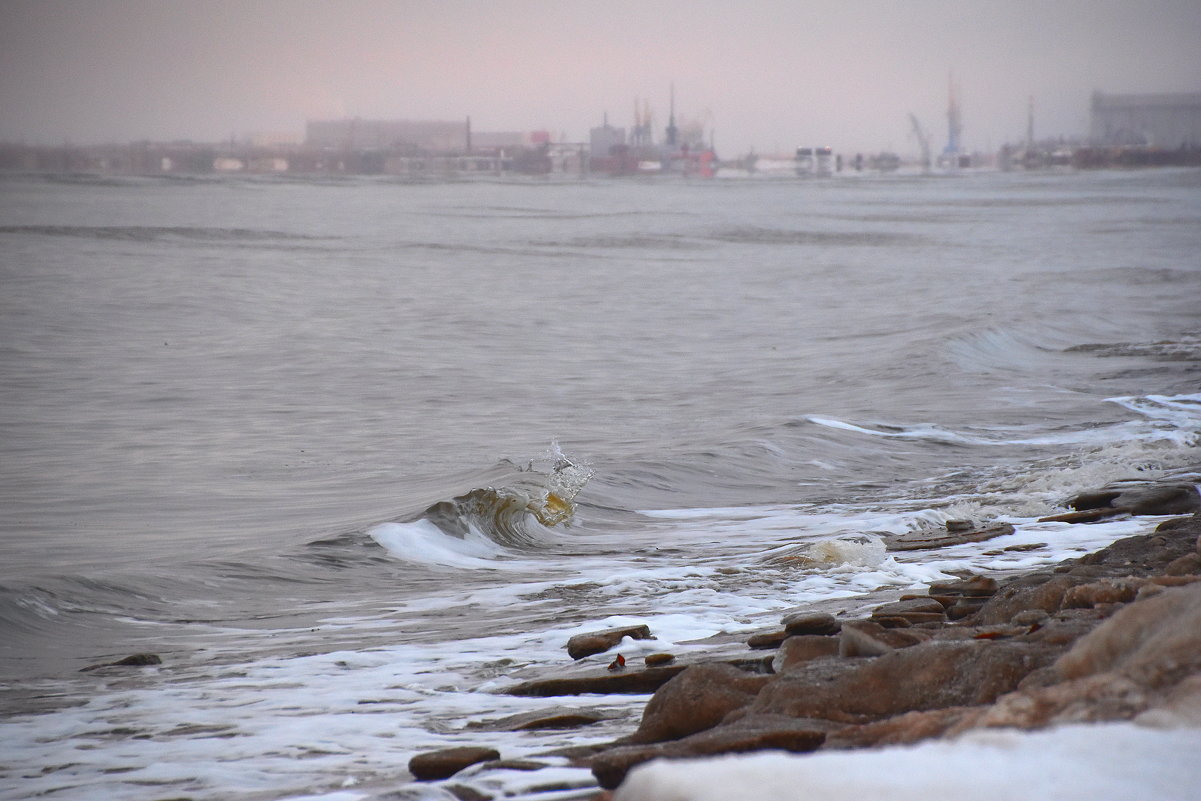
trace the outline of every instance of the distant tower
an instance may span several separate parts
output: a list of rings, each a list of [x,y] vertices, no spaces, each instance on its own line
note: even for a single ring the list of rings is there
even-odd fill
[[[649,146],[653,144],[653,130],[652,116],[648,101],[643,100],[640,108],[639,100],[635,97],[634,110],[635,122],[631,138],[631,145],[637,147]]]
[[[678,130],[675,123],[674,110],[674,82],[670,87],[669,121],[666,130],[666,144],[673,147],[677,144]]]
[[[949,76],[949,100],[947,116],[948,120],[948,141],[943,154],[954,156],[958,154],[961,148],[960,141],[962,130],[960,110],[953,78]]]
[[[1030,95],[1028,103],[1028,122],[1026,140],[1027,149],[1032,149],[1034,145],[1034,98]]]

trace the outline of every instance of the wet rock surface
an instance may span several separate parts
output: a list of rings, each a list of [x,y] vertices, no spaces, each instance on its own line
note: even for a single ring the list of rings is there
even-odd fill
[[[106,668],[125,667],[138,667],[153,666],[162,664],[162,659],[158,655],[151,653],[137,653],[113,662],[91,665],[81,669],[80,672],[89,672],[99,670]]]
[[[679,657],[664,653],[620,660],[607,653],[626,638],[647,639],[649,630],[612,629],[572,638],[575,645],[605,655],[540,673],[507,691],[515,695],[550,696],[583,694],[651,693],[636,730],[611,742],[566,748],[541,756],[588,768],[603,789],[617,788],[631,769],[650,760],[693,758],[771,749],[799,753],[914,743],[989,727],[1035,728],[1066,723],[1134,720],[1152,725],[1201,725],[1201,515],[1166,520],[1152,533],[1126,538],[1076,560],[1005,579],[974,575],[936,583],[849,619],[801,609],[785,616],[778,626],[751,637],[730,635],[714,638],[702,657],[694,651]],[[563,706],[467,725],[474,730],[509,731],[586,726],[610,719],[603,712]],[[444,778],[479,762],[518,770],[490,749],[448,749],[415,756],[409,767],[415,776]],[[947,536],[976,535],[981,528],[957,525]],[[525,769],[537,771],[543,763],[534,758]]]
[[[1014,527],[1006,523],[980,527],[970,524],[964,525],[964,521],[949,521],[945,529],[921,530],[888,538],[885,545],[889,551],[905,551],[926,550],[945,547],[953,545],[983,541],[1014,533]]]
[[[570,638],[566,646],[569,656],[573,659],[578,660],[591,655],[605,652],[617,645],[626,637],[637,640],[653,639],[649,627],[645,625],[630,626],[614,628],[577,635]]]
[[[419,781],[431,781],[449,778],[462,770],[475,764],[500,759],[500,753],[494,749],[483,747],[458,747],[423,753],[412,757],[408,764],[409,772]]]
[[[771,631],[756,644],[779,641],[770,676],[753,673],[728,665],[692,666],[662,686],[651,698],[637,732],[583,758],[603,788],[615,788],[631,768],[654,758],[674,759],[772,748],[795,751],[858,748],[907,743],[993,726],[1037,727],[1073,721],[1141,720],[1201,725],[1201,569],[1201,514],[1163,522],[1154,533],[1123,539],[1095,553],[1047,569],[1001,581],[981,576],[931,584],[927,595],[911,595],[876,608],[863,620],[838,620],[799,612],[783,620],[784,631]]]

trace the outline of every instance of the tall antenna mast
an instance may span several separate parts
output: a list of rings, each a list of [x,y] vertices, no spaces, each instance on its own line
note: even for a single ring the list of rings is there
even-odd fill
[[[1034,145],[1034,97],[1031,95],[1028,102],[1028,109],[1027,144],[1027,149],[1032,149]]]
[[[676,145],[678,130],[675,123],[674,108],[674,81],[670,86],[669,122],[666,131],[666,144],[670,146]]]

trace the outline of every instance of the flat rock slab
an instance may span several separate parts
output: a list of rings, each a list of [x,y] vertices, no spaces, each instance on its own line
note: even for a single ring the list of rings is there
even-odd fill
[[[930,530],[910,532],[890,538],[886,543],[887,551],[909,551],[934,549],[967,543],[979,542],[1014,533],[1015,529],[1012,525],[1003,523],[991,526],[963,531]]]
[[[797,635],[832,635],[838,633],[842,624],[830,614],[819,612],[800,612],[783,617],[782,624],[785,630],[790,636]]]
[[[676,675],[691,665],[710,664],[726,664],[750,673],[766,674],[771,672],[772,656],[731,656],[716,659],[711,653],[705,661],[693,662],[676,660],[669,664],[639,670],[629,667],[613,670],[599,669],[574,665],[555,675],[538,676],[507,689],[507,694],[534,697],[549,697],[588,694],[635,694],[652,693]]]
[[[677,674],[687,666],[674,664],[642,670],[611,671],[591,673],[578,676],[540,679],[524,682],[508,690],[508,694],[520,696],[547,697],[587,694],[640,694],[653,692]]]
[[[408,765],[409,770],[416,779],[423,781],[433,781],[447,778],[470,766],[478,763],[496,760],[500,758],[499,752],[494,749],[483,747],[459,747],[418,754],[411,759]]]
[[[613,715],[598,711],[564,707],[555,708],[525,713],[484,721],[474,721],[467,724],[466,728],[474,730],[493,731],[525,731],[547,729],[568,729],[582,727],[613,718]]]

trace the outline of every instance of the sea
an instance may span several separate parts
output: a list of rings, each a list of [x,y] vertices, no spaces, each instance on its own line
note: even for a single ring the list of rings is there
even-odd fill
[[[851,617],[931,582],[971,572],[1002,576],[1046,566],[1154,528],[1163,517],[1125,517],[1086,526],[1047,521],[1077,493],[1121,481],[1201,482],[1201,170],[842,174],[826,179],[719,174],[717,178],[500,177],[403,179],[383,177],[2,175],[0,191],[0,799],[451,799],[446,782],[415,784],[405,768],[414,754],[463,744],[496,747],[508,764],[473,767],[448,782],[487,795],[550,801],[593,793],[592,775],[548,751],[609,741],[636,728],[647,694],[532,698],[507,694],[516,683],[570,669],[565,642],[578,633],[645,623],[656,639],[626,641],[574,669],[603,671],[620,652],[634,670],[650,652],[700,658],[708,647],[776,627],[784,613],[813,608]],[[1013,524],[1012,535],[914,553],[885,550],[889,536],[944,528],[949,520]],[[578,729],[506,730],[512,716],[567,707],[602,719]],[[110,666],[133,654],[156,654],[158,665]]]

